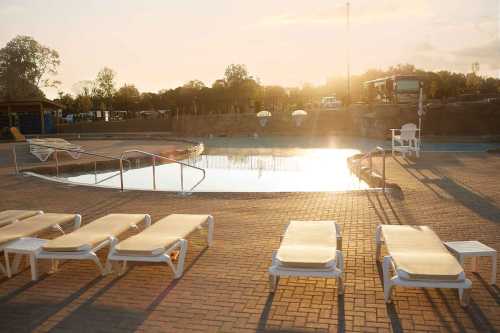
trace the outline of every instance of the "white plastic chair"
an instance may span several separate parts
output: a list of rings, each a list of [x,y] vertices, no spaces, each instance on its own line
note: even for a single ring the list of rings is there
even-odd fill
[[[420,141],[417,135],[417,131],[419,131],[416,124],[410,123],[402,125],[401,129],[391,129],[392,137],[392,155],[396,151],[400,152],[404,156],[408,153],[415,152],[416,156],[419,157],[420,151]]]

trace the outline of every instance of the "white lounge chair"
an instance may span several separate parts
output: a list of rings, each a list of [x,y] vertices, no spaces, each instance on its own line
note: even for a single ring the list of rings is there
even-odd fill
[[[45,162],[56,151],[63,151],[70,155],[74,159],[80,158],[81,154],[84,150],[78,145],[73,144],[64,139],[60,138],[44,138],[42,139],[28,139],[30,153],[37,157],[41,161]]]
[[[282,238],[279,249],[273,253],[272,264],[268,271],[270,275],[270,286],[271,292],[275,292],[280,276],[320,277],[327,278],[334,278],[338,279],[338,293],[343,295],[343,288],[344,259],[341,250],[342,242],[340,226],[333,221],[290,221]]]
[[[175,280],[180,278],[183,274],[188,242],[187,237],[193,232],[197,230],[201,230],[204,225],[208,228],[207,236],[208,246],[212,245],[214,225],[213,216],[207,215],[173,214],[161,219],[140,233],[129,238],[117,244],[113,245],[108,256],[108,261],[122,261],[123,265],[120,274],[125,271],[127,261],[146,262],[165,262],[173,270]],[[175,251],[179,251],[177,268],[173,263],[171,254]]]
[[[25,219],[36,215],[40,215],[43,214],[43,211],[29,210],[6,210],[0,212],[0,227],[2,227],[8,225],[17,221]]]
[[[389,255],[385,256],[382,265],[383,271],[384,299],[388,304],[391,300],[392,290],[394,286],[433,288],[451,288],[458,289],[461,306],[467,306],[467,296],[464,291],[471,286],[471,281],[466,279],[464,271],[457,259],[449,252],[436,234],[428,226],[384,225],[379,225],[376,231],[377,250],[376,255],[377,261],[380,256],[381,245],[385,243]]]
[[[78,260],[93,260],[103,276],[110,272],[110,266],[103,267],[97,256],[96,252],[108,246],[112,246],[118,242],[118,237],[124,233],[131,229],[138,229],[138,225],[143,221],[147,228],[151,223],[151,219],[149,215],[145,214],[109,214],[94,221],[69,234],[54,239],[48,242],[43,246],[41,251],[37,256],[38,259],[57,259],[65,260],[69,259]],[[54,269],[57,270],[57,260]]]
[[[420,141],[418,137],[417,138],[417,133],[419,130],[415,124],[411,123],[407,123],[402,126],[401,129],[391,129],[392,137],[392,152],[393,156],[395,151],[400,152],[404,156],[408,153],[415,152],[416,156],[419,157],[420,151]]]
[[[72,223],[72,229],[75,230],[79,228],[81,223],[81,216],[77,214],[66,214],[47,213],[36,215],[5,226],[0,229],[0,252],[14,242],[24,237],[34,237],[50,229],[55,229],[63,234],[65,233],[62,226]],[[14,267],[13,271],[17,271],[17,269],[21,256],[16,256],[14,263]],[[3,264],[0,263],[0,270],[6,275],[6,270]]]

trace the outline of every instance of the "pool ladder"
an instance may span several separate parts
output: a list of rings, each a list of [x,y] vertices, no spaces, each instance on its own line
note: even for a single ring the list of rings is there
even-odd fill
[[[187,163],[163,156],[140,150],[134,149],[130,150],[127,150],[122,153],[120,157],[120,177],[121,189],[123,192],[123,161],[129,161],[126,158],[127,154],[133,153],[145,155],[151,157],[152,161],[152,172],[153,190],[157,190],[156,179],[156,163],[157,159],[166,161],[170,163],[174,163],[180,165],[180,174],[181,194],[187,194],[193,191],[199,184],[203,182],[206,177],[206,171],[202,168],[191,165]],[[185,167],[200,171],[202,173],[202,177],[187,191],[184,190],[184,169]]]
[[[360,180],[362,176],[363,162],[368,159],[368,165],[367,169],[368,173],[368,177],[371,178],[375,175],[374,171],[373,160],[373,156],[378,155],[382,155],[382,168],[380,177],[381,177],[382,188],[385,192],[387,186],[386,181],[386,152],[384,148],[379,146],[366,153],[360,157],[357,157],[355,163],[357,164],[356,169],[357,167],[357,174]]]

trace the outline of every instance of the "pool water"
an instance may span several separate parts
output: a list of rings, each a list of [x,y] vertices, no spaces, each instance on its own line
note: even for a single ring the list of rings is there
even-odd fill
[[[198,192],[286,192],[339,191],[365,189],[369,186],[350,173],[347,164],[347,158],[360,151],[355,149],[274,149],[270,150],[260,149],[258,153],[252,152],[245,154],[236,154],[230,149],[226,151],[217,150],[217,154],[206,154],[190,158],[182,162],[205,169],[206,177],[193,191]],[[189,190],[202,177],[202,173],[198,170],[185,167],[183,171],[184,180],[181,187],[180,168],[179,164],[156,165],[155,176],[156,189],[166,191],[180,191],[183,185],[184,190]],[[124,173],[124,188],[129,189],[153,190],[153,166],[131,168]],[[109,187],[120,187],[120,176],[116,171],[93,174],[73,175],[65,178],[70,182]]]
[[[370,151],[378,145],[390,149],[390,141],[365,138],[333,136],[329,137],[269,137],[257,138],[249,137],[204,139],[205,154],[184,160],[185,163],[205,169],[207,177],[192,192],[292,192],[343,191],[365,189],[369,186],[350,173],[347,164],[347,158],[357,153]],[[177,164],[156,165],[155,180],[156,189],[164,191],[188,191],[202,178],[202,173],[198,170],[186,167],[183,170],[183,181],[181,182],[181,167]],[[153,168],[149,166],[141,166],[132,160],[132,168],[124,172],[124,189],[132,189],[153,190]],[[65,180],[76,183],[120,188],[119,172],[110,172],[65,175]],[[423,141],[423,151],[460,151],[475,152],[499,147],[499,143],[434,143]]]

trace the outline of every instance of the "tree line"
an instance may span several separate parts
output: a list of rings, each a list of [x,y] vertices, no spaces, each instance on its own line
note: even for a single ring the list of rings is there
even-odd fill
[[[141,92],[132,84],[126,84],[120,87],[116,86],[116,72],[106,67],[99,71],[94,80],[81,81],[74,84],[71,93],[61,91],[55,101],[64,105],[67,113],[79,113],[94,110],[117,110],[130,111],[153,110],[169,110],[178,115],[191,115],[256,112],[262,110],[277,112],[287,111],[291,109],[313,107],[319,103],[321,97],[335,95],[346,104],[364,100],[363,82],[392,75],[405,74],[417,75],[423,79],[425,92],[428,97],[438,99],[445,99],[467,93],[472,94],[489,94],[500,93],[500,80],[492,77],[483,77],[479,75],[479,63],[474,63],[469,73],[456,73],[448,71],[426,71],[409,64],[400,64],[384,70],[371,69],[360,75],[352,75],[351,80],[351,92],[349,101],[347,95],[347,81],[345,77],[332,77],[324,85],[305,84],[301,87],[288,88],[276,85],[262,85],[259,79],[249,73],[245,65],[239,64],[230,64],[225,70],[221,78],[216,80],[209,86],[198,80],[192,80],[177,88],[161,90],[157,92]],[[60,82],[55,79],[60,61],[58,52],[42,45],[29,36],[17,36],[0,49],[0,99],[11,100],[44,97],[43,88],[60,86]]]

